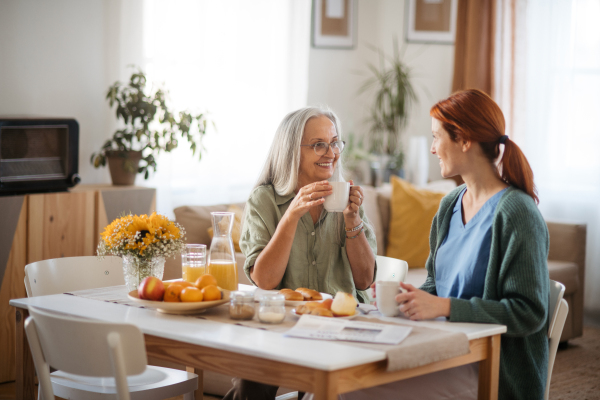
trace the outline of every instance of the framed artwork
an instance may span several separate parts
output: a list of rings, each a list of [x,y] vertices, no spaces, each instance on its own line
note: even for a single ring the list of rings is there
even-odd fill
[[[356,0],[313,0],[312,37],[312,46],[316,48],[354,48],[356,40]]]
[[[458,0],[408,0],[406,13],[407,17],[407,29],[406,40],[409,42],[434,43],[450,44],[454,43],[456,31]]]

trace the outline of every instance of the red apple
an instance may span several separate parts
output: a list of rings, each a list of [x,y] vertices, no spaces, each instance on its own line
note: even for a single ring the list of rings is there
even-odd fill
[[[163,282],[159,279],[155,277],[150,276],[145,278],[140,284],[138,288],[138,295],[140,299],[150,300],[155,301],[162,301],[165,291]]]

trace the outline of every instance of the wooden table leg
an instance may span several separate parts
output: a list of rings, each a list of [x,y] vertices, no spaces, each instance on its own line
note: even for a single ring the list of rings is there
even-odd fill
[[[337,376],[336,372],[328,372],[324,371],[316,374],[315,385],[314,400],[338,400],[338,395]]]
[[[203,370],[201,369],[196,368],[187,366],[186,369],[187,372],[192,373],[198,375],[198,387],[196,391],[194,393],[194,399],[197,400],[203,400]]]
[[[17,400],[35,400],[35,369],[30,349],[24,328],[25,321],[29,315],[28,311],[25,309],[16,308],[16,332],[15,336],[16,366],[16,396]]]
[[[479,375],[478,398],[480,400],[498,400],[499,376],[500,351],[501,335],[497,334],[488,338],[487,352],[487,356],[485,360],[480,361],[479,366]]]

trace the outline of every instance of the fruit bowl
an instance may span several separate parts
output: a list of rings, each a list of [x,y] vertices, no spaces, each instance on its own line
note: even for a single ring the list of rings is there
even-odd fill
[[[173,302],[153,301],[140,299],[138,295],[138,291],[135,290],[128,293],[128,298],[133,301],[139,304],[157,309],[159,312],[171,314],[196,314],[204,312],[206,309],[218,306],[226,303],[229,301],[230,293],[228,290],[221,290],[222,296],[221,300],[194,302]]]

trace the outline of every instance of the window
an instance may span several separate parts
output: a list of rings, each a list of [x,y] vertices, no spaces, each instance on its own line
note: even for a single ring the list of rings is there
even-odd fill
[[[306,105],[308,74],[308,54],[310,43],[310,1],[274,0],[244,2],[240,1],[146,0],[144,4],[144,66],[151,82],[164,82],[175,109],[208,110],[217,127],[206,135],[204,145],[206,149],[200,162],[191,153],[185,141],[181,141],[178,149],[159,158],[157,172],[143,184],[158,188],[157,210],[172,217],[174,207],[186,204],[219,204],[245,201],[260,172],[278,124],[288,112]]]

